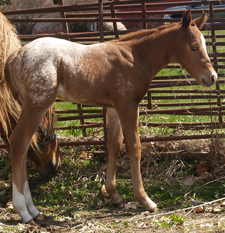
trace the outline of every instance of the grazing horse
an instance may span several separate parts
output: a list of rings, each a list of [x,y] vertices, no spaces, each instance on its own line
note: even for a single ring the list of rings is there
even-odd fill
[[[64,40],[53,38],[46,38],[38,39],[17,50],[8,58],[5,68],[5,74],[7,85],[18,98],[23,105],[22,114],[16,127],[10,137],[10,146],[12,165],[13,204],[15,209],[20,215],[25,223],[32,221],[40,214],[33,204],[28,184],[25,160],[30,141],[46,112],[58,97],[64,100],[84,104],[102,105],[108,109],[108,125],[109,129],[108,142],[109,155],[107,176],[105,186],[113,204],[119,204],[121,200],[116,188],[116,164],[124,137],[128,156],[131,164],[133,191],[135,197],[148,211],[156,211],[158,206],[149,198],[144,189],[140,171],[141,145],[138,132],[138,105],[146,93],[154,76],[169,63],[177,60],[202,86],[212,86],[217,79],[217,75],[207,55],[204,38],[199,30],[206,21],[206,14],[192,21],[191,11],[186,11],[180,23],[132,33],[122,38],[105,43],[90,45],[83,45]]]
[[[61,163],[61,153],[59,149],[58,143],[53,131],[52,116],[55,108],[51,107],[46,114],[38,131],[38,134],[32,140],[33,148],[30,148],[28,152],[28,158],[34,162],[36,168],[40,174],[45,175],[50,175],[55,173],[58,169]],[[14,129],[21,114],[21,105],[13,97],[9,89],[0,89],[0,132],[1,138],[8,142],[8,136],[12,131]],[[21,48],[20,41],[17,36],[16,29],[12,26],[4,15],[0,12],[0,83],[4,78],[4,65],[7,58],[11,53],[20,48]]]

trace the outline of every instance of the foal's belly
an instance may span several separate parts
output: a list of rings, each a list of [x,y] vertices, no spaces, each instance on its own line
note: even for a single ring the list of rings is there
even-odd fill
[[[96,90],[93,90],[89,87],[85,87],[81,85],[80,87],[73,87],[75,88],[70,87],[69,90],[62,85],[59,85],[58,87],[57,94],[57,98],[61,99],[61,100],[75,103],[82,104],[95,105],[108,107],[112,107],[114,106],[113,102],[110,98],[110,97],[105,94],[107,93],[100,93]]]

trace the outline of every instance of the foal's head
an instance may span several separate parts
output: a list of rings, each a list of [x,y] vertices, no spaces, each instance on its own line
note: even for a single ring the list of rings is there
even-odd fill
[[[217,79],[217,75],[210,61],[206,50],[206,46],[204,37],[200,31],[200,30],[207,19],[206,12],[200,17],[192,21],[191,10],[187,10],[183,15],[182,19],[180,23],[180,33],[181,34],[177,35],[179,41],[177,42],[175,50],[176,50],[175,54],[177,60],[188,73],[198,81],[201,85],[209,87],[215,83]]]

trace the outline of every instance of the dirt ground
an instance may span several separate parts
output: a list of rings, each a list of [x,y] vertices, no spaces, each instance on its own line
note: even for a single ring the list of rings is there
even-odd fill
[[[208,212],[206,207],[204,212],[198,213],[197,214],[195,209],[191,209],[174,211],[169,212],[164,210],[156,214],[149,213],[149,212],[142,209],[130,209],[126,210],[126,206],[122,208],[112,210],[108,212],[104,210],[100,210],[91,213],[83,211],[79,212],[72,218],[70,217],[60,218],[42,215],[40,220],[36,220],[36,225],[30,224],[23,224],[18,214],[14,213],[10,208],[0,208],[0,232],[47,232],[126,232],[153,232],[162,233],[166,231],[169,232],[207,232],[220,233],[225,232],[225,211],[221,207],[218,211],[219,203],[208,205],[208,208],[214,208],[214,211]],[[170,217],[173,216],[179,216],[182,220],[177,220]],[[130,203],[131,206],[135,205],[135,203]]]
[[[204,233],[210,232],[215,233],[225,233],[225,197],[208,203],[201,202],[198,206],[183,209],[173,210],[178,207],[167,206],[167,209],[160,209],[158,213],[151,213],[145,210],[136,202],[128,202],[122,207],[114,208],[109,204],[109,208],[95,208],[91,211],[77,211],[72,215],[66,214],[64,208],[59,212],[55,213],[51,210],[41,209],[43,207],[38,207],[40,211],[41,215],[35,224],[23,224],[20,217],[13,209],[11,203],[4,204],[0,203],[0,232],[24,232],[28,233],[51,232],[124,232],[152,232],[163,233],[167,232]],[[156,172],[168,176],[169,170],[171,175],[171,170],[176,173],[175,165],[180,169],[178,165],[172,163],[166,166],[168,169],[163,172],[158,172],[160,166],[155,166]],[[120,170],[124,169],[124,173],[128,172],[126,164],[120,161],[121,167],[119,167]],[[143,154],[149,161],[150,159],[143,149]],[[224,173],[222,173],[221,178],[224,178]],[[193,148],[192,144],[187,144]],[[185,181],[189,181],[188,176]],[[147,169],[142,170],[147,172]],[[2,192],[0,195],[4,195]]]

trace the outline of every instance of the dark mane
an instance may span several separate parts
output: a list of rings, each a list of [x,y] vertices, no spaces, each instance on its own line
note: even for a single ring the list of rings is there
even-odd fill
[[[164,26],[161,26],[157,28],[149,29],[145,29],[133,32],[130,33],[125,36],[118,39],[112,40],[112,42],[120,42],[124,41],[125,43],[125,41],[136,40],[142,39],[144,37],[149,36],[155,33],[156,32],[178,25],[179,24],[173,23],[172,24]]]

